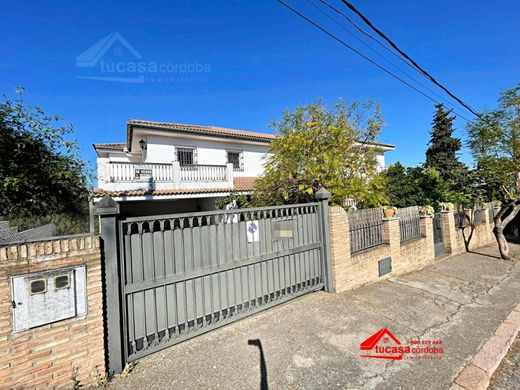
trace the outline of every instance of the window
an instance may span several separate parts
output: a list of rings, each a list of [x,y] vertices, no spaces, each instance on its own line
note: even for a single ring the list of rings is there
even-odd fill
[[[33,295],[38,294],[45,293],[47,289],[47,283],[46,279],[41,278],[43,279],[38,279],[30,281],[29,287],[30,289],[30,294]]]
[[[70,279],[68,274],[67,274],[65,275],[56,276],[54,280],[54,286],[55,290],[70,288]]]
[[[227,162],[233,164],[233,170],[236,171],[243,171],[243,163],[242,152],[236,151],[228,151],[227,154]]]
[[[194,148],[178,147],[176,149],[177,156],[177,160],[180,164],[182,166],[190,165],[194,165],[195,163],[195,157]]]

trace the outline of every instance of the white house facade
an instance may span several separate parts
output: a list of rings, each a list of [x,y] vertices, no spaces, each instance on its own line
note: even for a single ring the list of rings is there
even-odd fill
[[[97,154],[97,171],[98,187],[95,193],[95,201],[108,194],[123,205],[132,214],[138,214],[139,204],[145,201],[149,208],[152,200],[159,213],[174,206],[177,212],[211,210],[215,199],[229,194],[233,191],[245,192],[252,191],[254,180],[262,174],[265,161],[269,154],[269,144],[276,137],[271,134],[209,126],[203,126],[135,120],[130,120],[127,124],[127,143],[101,144],[93,144]],[[378,150],[377,155],[378,166],[381,170],[385,166],[384,153],[396,149],[391,144],[373,143]]]

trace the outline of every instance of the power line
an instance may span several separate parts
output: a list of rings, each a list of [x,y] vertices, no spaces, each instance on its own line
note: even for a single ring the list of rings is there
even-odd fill
[[[380,36],[384,39],[396,50],[404,57],[409,61],[422,73],[435,84],[446,92],[450,96],[476,116],[480,118],[480,114],[470,106],[455,95],[448,89],[438,81],[402,50],[388,37],[380,30],[373,25],[367,17],[366,17],[352,5],[349,1],[345,0],[341,0],[346,6],[354,12],[373,30]]]
[[[357,40],[375,54],[400,72],[408,77],[416,83],[430,92],[448,104],[448,107],[451,107],[454,113],[468,121],[470,120],[466,118],[461,114],[455,110],[453,103],[449,101],[435,91],[431,89],[403,70],[373,48],[364,41],[341,24],[315,4],[313,0],[306,0],[310,3],[324,15],[346,32]],[[383,45],[384,47],[408,65],[413,69],[418,72],[418,70],[409,64],[400,57]],[[322,0],[320,2],[328,6],[328,4]],[[423,77],[422,73],[418,73]],[[333,9],[335,7],[329,6]]]
[[[338,14],[345,19],[351,24],[359,31],[366,36],[375,42],[402,62],[408,66],[419,74],[424,77],[427,77],[415,67],[393,50],[389,48],[375,37],[363,29],[347,15],[335,7],[323,0],[318,0],[323,4]]]
[[[276,0],[289,10],[308,22],[321,31],[335,40],[342,45],[346,47],[351,50],[383,71],[406,85],[410,88],[427,98],[429,100],[435,103],[440,103],[438,101],[401,78],[377,63],[344,41],[328,31],[304,15],[281,0]],[[463,117],[462,118],[468,121],[469,120]]]

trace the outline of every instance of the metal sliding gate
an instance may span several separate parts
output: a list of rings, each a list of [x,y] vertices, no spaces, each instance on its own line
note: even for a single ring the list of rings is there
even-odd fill
[[[128,362],[277,304],[323,287],[323,210],[318,203],[296,205],[132,218],[119,220],[119,249],[123,343],[124,360]]]

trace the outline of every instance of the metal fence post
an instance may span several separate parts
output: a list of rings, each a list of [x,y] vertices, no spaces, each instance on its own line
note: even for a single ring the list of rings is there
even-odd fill
[[[106,339],[107,351],[106,355],[108,359],[107,367],[109,376],[122,372],[123,366],[121,314],[120,285],[118,251],[117,216],[119,213],[119,204],[107,195],[95,205],[95,213],[100,216],[100,240],[103,256],[102,262],[104,270],[105,306],[106,308]]]
[[[329,215],[328,200],[331,196],[331,193],[324,188],[320,188],[315,195],[315,199],[319,201],[320,205],[320,222],[321,224],[320,229],[322,233],[323,259],[322,271],[324,284],[324,288],[326,292],[335,292],[335,288],[333,284],[331,252],[329,222]]]

